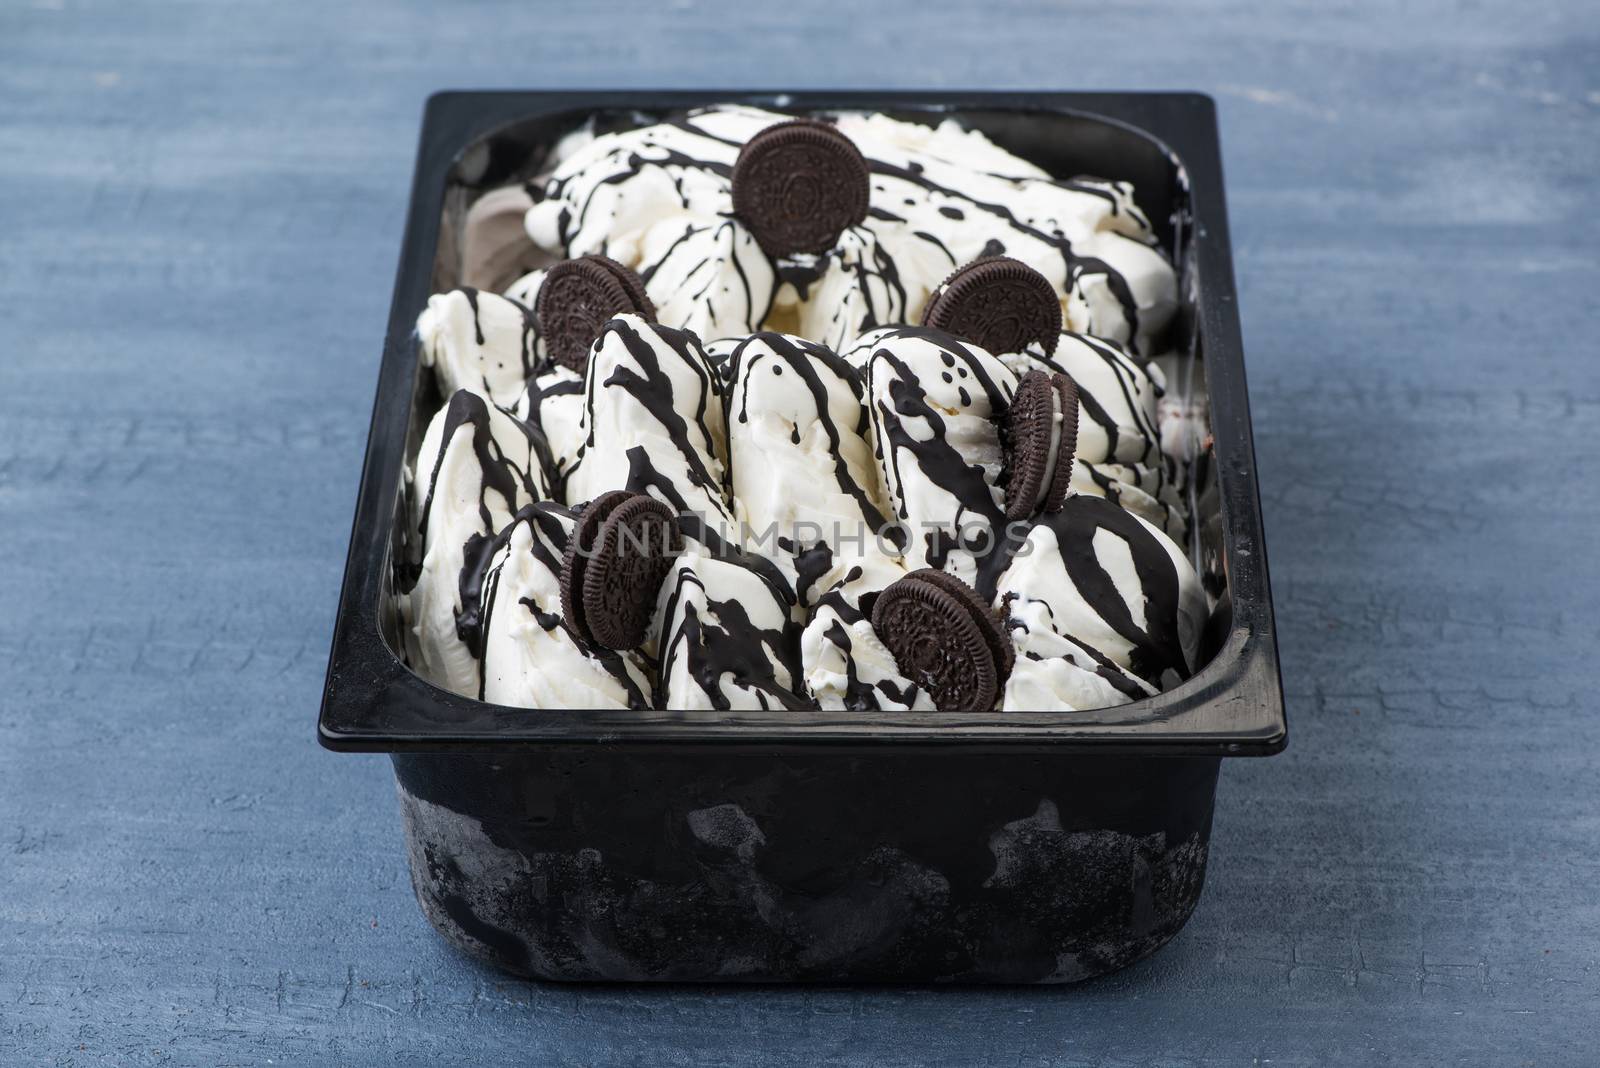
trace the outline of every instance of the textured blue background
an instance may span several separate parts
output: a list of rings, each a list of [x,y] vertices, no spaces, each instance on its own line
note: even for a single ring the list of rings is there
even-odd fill
[[[1594,1063],[1600,998],[1600,620],[1597,297],[1600,292],[1600,17],[1591,1],[1379,3],[824,3],[702,2],[423,5],[9,0],[0,13],[0,1065],[412,1064],[875,1065]],[[509,982],[449,952],[420,917],[406,880],[388,763],[319,751],[313,729],[423,97],[437,87],[690,86],[1195,88],[1219,98],[1293,743],[1284,757],[1224,766],[1209,887],[1188,929],[1155,959],[1083,988],[1046,990],[570,989]]]

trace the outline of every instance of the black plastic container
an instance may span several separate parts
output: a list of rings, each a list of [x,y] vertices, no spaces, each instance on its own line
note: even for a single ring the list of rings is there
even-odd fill
[[[1061,982],[1096,976],[1149,954],[1183,927],[1202,890],[1220,758],[1279,752],[1286,737],[1213,102],[1197,93],[440,93],[428,103],[321,715],[320,739],[329,749],[393,753],[415,889],[426,915],[450,941],[512,972],[560,980],[924,981]],[[456,283],[460,218],[478,192],[531,174],[552,141],[593,113],[650,115],[723,100],[793,111],[875,109],[910,118],[951,115],[1055,174],[1128,179],[1179,267],[1182,305],[1172,342],[1204,371],[1215,452],[1196,525],[1227,589],[1211,629],[1211,661],[1183,686],[1142,702],[1097,711],[1002,714],[705,713],[515,709],[466,699],[432,686],[401,662],[389,579],[403,464],[437,398],[419,367],[412,325],[430,293]]]

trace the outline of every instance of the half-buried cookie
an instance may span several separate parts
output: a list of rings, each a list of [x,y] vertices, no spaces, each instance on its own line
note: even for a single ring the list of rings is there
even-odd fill
[[[882,591],[872,609],[872,621],[876,635],[894,657],[899,672],[930,694],[938,711],[988,711],[996,704],[1015,658],[992,613],[971,587],[956,577],[934,569],[923,569],[901,578]]]
[[[949,275],[933,293],[924,311],[923,325],[941,329],[997,355],[1023,351],[1030,342],[1037,342],[1048,356],[1054,352],[1063,326],[1060,300],[1051,283],[1042,274],[1018,260],[1000,255],[977,259]]]
[[[643,282],[634,271],[603,255],[589,255],[559,263],[549,269],[536,297],[535,314],[549,354],[554,360],[581,374],[586,366],[590,348],[607,321],[619,314],[632,313],[654,322],[655,310],[646,293]]]
[[[765,253],[774,258],[800,253],[823,254],[833,247],[844,230],[866,219],[870,192],[869,170],[861,153],[849,137],[830,124],[812,119],[795,119],[765,128],[744,144],[732,171],[731,186],[734,214],[752,234]]]
[[[1069,492],[1078,432],[1078,391],[1072,379],[1064,373],[1050,373],[1035,369],[1024,374],[1000,426],[1007,474],[1005,501],[1007,518],[1016,521],[1041,512],[1050,514],[1060,510]]]
[[[658,595],[679,541],[672,511],[665,503],[646,495],[612,490],[586,505],[571,534],[563,560],[559,581],[562,612],[570,627],[582,639],[600,647],[617,650],[635,648],[645,640]]]

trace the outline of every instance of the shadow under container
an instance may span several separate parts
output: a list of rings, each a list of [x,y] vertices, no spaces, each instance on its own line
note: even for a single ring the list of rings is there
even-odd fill
[[[451,943],[509,972],[551,980],[696,981],[1070,982],[1105,973],[1148,955],[1180,931],[1202,890],[1221,758],[1276,753],[1287,739],[1212,100],[1194,93],[443,93],[429,100],[323,702],[319,738],[331,750],[391,753],[397,779],[412,879],[425,915]],[[412,327],[429,294],[461,283],[460,236],[466,209],[483,191],[533,175],[558,137],[593,115],[603,125],[729,100],[789,111],[877,110],[919,122],[950,115],[1059,177],[1087,174],[1129,181],[1178,268],[1181,306],[1168,341],[1205,389],[1214,448],[1193,525],[1219,607],[1208,629],[1208,662],[1181,687],[1137,703],[1089,712],[957,713],[700,712],[512,709],[445,693],[403,663],[392,579],[402,502],[401,469],[440,398],[419,363]]]

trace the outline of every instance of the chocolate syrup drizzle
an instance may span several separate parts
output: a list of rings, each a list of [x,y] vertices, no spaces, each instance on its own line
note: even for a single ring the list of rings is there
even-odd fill
[[[721,404],[718,379],[696,336],[684,331],[653,325],[649,328],[693,371],[700,384],[689,413],[678,410],[684,398],[675,396],[670,377],[663,370],[654,347],[625,320],[614,319],[606,324],[597,345],[613,335],[620,339],[637,368],[618,363],[602,383],[592,366],[586,382],[586,435],[573,466],[578,469],[596,447],[595,414],[600,389],[622,389],[660,426],[682,461],[688,480],[721,506],[723,514],[732,517],[727,507],[728,491],[724,475],[714,475],[706,463],[715,453],[715,445],[720,439],[707,420],[711,404]],[[653,485],[665,492],[673,483],[651,464],[647,472],[655,477],[648,484],[628,485],[621,488],[644,493]],[[691,441],[690,422],[699,441]]]
[[[464,610],[457,620],[457,633],[476,659],[484,660],[485,644],[493,614],[500,605],[499,584],[513,535],[518,525],[527,524],[531,534],[529,551],[539,565],[554,575],[560,574],[563,556],[578,515],[571,510],[555,502],[539,501],[520,509],[502,531],[490,538],[473,537],[461,575],[461,599]],[[558,612],[544,611],[530,598],[519,598],[515,605],[530,612],[544,631],[562,630],[582,654],[599,664],[625,691],[629,708],[643,709],[652,707],[651,698],[627,669],[624,654],[587,643]],[[483,699],[488,673],[486,664],[480,676],[478,699]]]
[[[1070,294],[1086,277],[1101,276],[1120,307],[1129,331],[1130,347],[1137,348],[1139,321],[1137,301],[1123,276],[1102,259],[1074,253],[1070,239],[1060,230],[1046,231],[1020,220],[1010,208],[931,180],[920,165],[901,166],[867,156],[870,174],[906,183],[928,195],[955,202],[940,205],[940,215],[959,222],[974,214],[985,216],[1000,230],[1038,241],[1059,254],[1064,266],[1065,290]],[[564,255],[572,256],[572,243],[585,226],[599,188],[627,183],[644,170],[661,169],[671,177],[681,208],[691,210],[690,198],[683,190],[683,170],[696,170],[731,181],[731,165],[664,145],[647,128],[637,149],[618,149],[588,169],[548,181],[543,195],[575,202],[576,212],[564,211],[558,219],[558,238]],[[868,221],[860,225],[862,249],[871,249],[871,262],[861,260],[850,265],[866,307],[858,332],[905,319],[907,293],[891,253],[872,222],[903,222],[881,206],[896,199],[882,182],[874,182],[875,204]],[[794,286],[803,299],[830,259],[843,262],[838,248],[821,258],[804,256],[784,257],[773,263],[777,277]],[[1065,180],[990,174],[1018,188],[1037,183],[1100,197],[1117,209],[1117,198],[1105,184],[1085,179]],[[671,118],[657,125],[725,147],[742,148],[741,142],[710,133],[697,120],[718,110],[710,107]],[[741,268],[746,308],[765,307],[761,318],[750,318],[749,329],[758,329],[770,311],[773,293],[755,294]],[[955,266],[955,258],[944,241],[931,232],[920,230],[911,235],[933,245]],[[697,209],[723,216],[731,227],[731,185],[724,204]],[[873,301],[874,279],[881,283],[889,298],[882,308]],[[983,255],[1000,254],[1006,242],[992,238]],[[659,263],[638,265],[646,281],[661,267]],[[605,164],[616,169],[595,179],[589,172]]]
[[[927,565],[944,570],[951,553],[961,548],[981,560],[996,540],[1003,539],[1007,521],[981,466],[969,463],[946,437],[946,417],[931,403],[915,371],[893,351],[893,340],[918,337],[938,347],[945,367],[964,370],[964,377],[983,390],[997,418],[1010,406],[1011,387],[996,381],[975,351],[945,332],[927,327],[899,327],[881,338],[868,363],[869,384],[881,374],[891,373],[887,385],[890,404],[874,396],[874,421],[878,431],[876,449],[898,517],[914,524],[910,535],[921,539]],[[912,463],[928,480],[954,498],[957,508],[945,527],[930,531],[915,525],[937,517],[911,516],[906,500],[904,466]],[[908,420],[923,420],[929,431],[925,434],[914,433],[905,426]],[[979,595],[992,600],[994,589],[978,586]]]
[[[1055,533],[1062,565],[1083,600],[1112,629],[1131,646],[1129,670],[1159,689],[1165,684],[1169,671],[1180,680],[1188,678],[1192,669],[1180,639],[1179,620],[1181,593],[1179,574],[1171,556],[1149,527],[1111,501],[1087,495],[1071,496],[1061,511],[1036,518],[1035,524],[1048,527]],[[1146,626],[1140,628],[1094,550],[1093,539],[1100,530],[1108,530],[1127,544],[1143,597]],[[1092,646],[1068,633],[1067,637],[1093,654]]]
[[[810,299],[809,288],[829,273],[829,265],[851,277],[860,304],[852,308],[846,300],[835,307],[825,335],[831,343],[848,342],[858,335],[883,325],[904,322],[908,318],[909,294],[896,261],[882,235],[866,223],[849,227],[846,232],[852,238],[819,257],[785,259],[775,266],[780,276],[795,285],[803,300]],[[881,221],[902,222],[900,218],[880,209],[873,209],[868,217]],[[919,231],[913,236],[933,240],[955,267],[954,258],[938,240]],[[852,314],[855,320],[840,331],[841,316]]]
[[[1160,434],[1154,420],[1144,409],[1139,399],[1132,358],[1121,353],[1114,345],[1088,335],[1073,333],[1066,336],[1092,350],[1112,372],[1127,409],[1133,414],[1140,437],[1140,451],[1137,456],[1120,457],[1121,429],[1117,421],[1079,380],[1079,402],[1089,419],[1104,429],[1108,442],[1106,459],[1122,463],[1147,463],[1160,458]],[[1050,371],[1071,374],[1071,369],[1059,358],[1064,349],[1059,345],[1055,357],[1049,356],[1036,349],[1030,349],[1026,354],[1034,364]],[[1163,392],[1153,379],[1147,379],[1155,399],[1159,399]]]
[[[713,364],[693,333],[649,326],[700,380],[696,398],[676,396],[656,348],[629,323],[614,319],[606,328],[624,343],[632,364],[617,364],[603,382],[556,381],[537,388],[539,331],[531,311],[525,315],[521,358],[529,386],[528,421],[517,420],[557,497],[565,500],[567,476],[596,448],[594,411],[598,389],[621,388],[660,429],[682,461],[682,474],[664,472],[644,445],[627,449],[627,489],[659,496],[678,511],[681,532],[717,561],[750,571],[770,597],[778,627],[757,627],[742,584],[739,597],[718,598],[713,569],[676,566],[658,619],[675,632],[658,636],[662,659],[653,695],[642,692],[620,654],[587,646],[560,617],[523,598],[519,602],[547,632],[559,627],[621,683],[632,707],[668,707],[665,683],[680,656],[714,708],[729,709],[724,681],[751,693],[759,708],[815,708],[803,689],[797,608],[834,564],[834,548],[823,544],[794,551],[792,575],[763,554],[748,552],[722,536],[732,518],[729,470],[718,476],[710,459],[727,455],[727,439],[712,430],[710,404],[726,405],[725,419],[745,419],[746,396],[725,396],[723,386],[751,373],[767,354],[746,353],[750,338],[735,348],[725,367]],[[903,463],[913,463],[958,505],[950,527],[924,542],[928,565],[943,568],[958,548],[974,556],[978,594],[990,602],[1031,527],[1009,528],[982,467],[966,463],[945,438],[945,417],[927,398],[910,367],[882,345],[872,355],[892,377],[870,416],[864,374],[827,348],[774,334],[759,334],[781,367],[792,370],[813,396],[833,454],[836,486],[856,503],[868,528],[877,533],[890,523],[838,455],[843,433],[869,434],[874,419],[881,430],[872,440],[901,519],[909,519],[901,493]],[[1031,521],[1055,532],[1066,573],[1086,603],[1131,647],[1132,674],[1158,687],[1170,672],[1185,678],[1190,670],[1179,637],[1180,577],[1161,539],[1110,500],[1075,495],[1060,512]],[[484,528],[465,545],[456,633],[480,661],[497,596],[512,532],[527,522],[537,564],[557,574],[575,513],[547,499],[521,508],[503,530],[493,532],[487,493],[497,492],[508,502],[540,498],[539,481],[498,449],[484,400],[462,390],[446,406],[445,448],[462,425],[473,425],[472,446],[482,474],[478,512]],[[959,222],[974,213],[989,217],[999,232],[1040,242],[1062,256],[1069,292],[1088,276],[1103,275],[1136,340],[1138,305],[1123,277],[1102,260],[1076,255],[1064,234],[1026,224],[1003,204],[989,203],[929,180],[920,166],[901,167],[868,159],[874,178],[899,180],[946,201],[938,213]],[[557,220],[560,241],[569,254],[593,207],[595,190],[624,183],[650,168],[666,171],[685,210],[691,207],[684,179],[694,170],[728,181],[731,167],[646,138],[641,146],[606,157],[616,172],[591,179],[592,171],[547,183],[539,197],[565,198],[574,185],[589,191],[570,200]],[[905,222],[876,206],[852,246],[861,253],[846,266],[861,296],[861,331],[904,319],[909,297],[897,264],[875,224]],[[847,654],[846,706],[858,710],[916,701],[916,686],[860,681],[847,627],[869,617],[877,592],[846,598],[847,577],[816,599],[835,614],[825,637]],[[901,326],[884,340],[921,335],[941,347],[947,369],[961,367],[963,404],[982,389],[997,417],[1010,404],[1010,387],[992,377],[969,347],[940,332]],[[585,390],[585,438],[568,470],[558,471],[538,419],[542,400]],[[1104,528],[1126,541],[1145,600],[1145,627],[1137,625],[1110,575],[1094,554],[1093,535]],[[684,234],[641,272],[646,282],[710,231],[714,248],[738,248],[738,221],[722,210],[715,222],[686,221]],[[1137,403],[1133,381],[1111,347],[1085,339],[1113,368],[1144,441],[1140,457],[1165,473],[1157,432]],[[776,275],[804,293],[844,251],[838,248],[820,257],[790,257],[773,264]],[[855,427],[837,426],[828,410],[827,372],[846,380],[862,407]],[[1130,698],[1146,692],[1104,653],[1069,635],[1098,674]],[[752,330],[771,313],[774,291],[758,292],[736,253],[731,258]],[[1121,429],[1101,404],[1084,394],[1084,414],[1106,430],[1109,453],[1116,456]],[[1119,203],[1111,188],[1089,182],[996,176],[1019,186],[1042,181]],[[710,285],[725,275],[705,256],[682,274],[692,284],[705,271],[708,281],[691,295],[711,308]],[[697,111],[662,124],[724,146],[739,146],[696,125]],[[418,534],[424,540],[444,449],[428,483]],[[682,479],[708,497],[715,514],[703,515],[683,497]],[[916,230],[911,237],[930,244],[954,265],[954,256],[939,235]],[[479,346],[484,343],[477,290],[465,289]],[[903,420],[926,420],[930,439],[909,432]],[[706,613],[684,600],[693,586],[706,601]],[[1090,469],[1098,484],[1115,493],[1114,481]],[[985,253],[1003,253],[1006,243],[994,237]],[[961,526],[986,528],[982,537],[968,537]],[[878,201],[889,199],[883,183],[874,182]]]
[[[537,354],[541,335],[537,320],[531,309],[510,297],[490,292],[489,297],[510,304],[520,312],[522,317],[522,327],[519,345],[519,360],[524,379],[530,379],[535,375],[543,372],[552,361]],[[481,291],[473,287],[463,286],[457,289],[466,299],[472,312],[475,342],[480,348],[486,344],[486,336],[482,327],[480,303],[482,296]],[[485,394],[489,392],[486,374],[482,382]]]
[[[723,690],[724,678],[751,695],[760,709],[805,709],[817,706],[795,691],[802,677],[799,655],[799,629],[782,597],[774,595],[774,607],[781,613],[782,625],[777,628],[758,627],[746,606],[738,598],[720,599],[713,596],[712,586],[691,562],[668,573],[673,586],[659,613],[664,627],[673,627],[671,633],[663,635],[659,646],[661,658],[657,695],[658,707],[671,708],[667,685],[680,658],[688,665],[689,672],[714,709],[729,710],[733,705]],[[700,589],[711,618],[702,618],[695,604],[684,602],[690,586]],[[792,684],[781,683],[777,669],[781,666]]]
[[[524,423],[538,431],[543,443],[540,458],[552,498],[559,500],[566,499],[565,484],[577,457],[556,457],[544,422],[544,403],[555,397],[581,395],[584,391],[584,378],[576,376],[553,375],[546,371],[528,380],[526,396],[527,414]]]
[[[698,226],[687,222],[684,232],[656,259],[643,267],[641,278],[647,284],[697,235],[709,233],[713,235],[708,245],[714,249],[722,249],[724,240],[732,251],[728,258],[739,280],[744,300],[744,314],[735,318],[736,332],[746,332],[759,326],[770,314],[776,292],[776,286],[768,286],[759,296],[736,249],[742,228],[730,215],[714,226]],[[682,273],[685,286],[692,284],[697,277],[703,277],[703,281],[691,296],[692,302],[704,302],[708,317],[713,321],[730,318],[727,312],[718,312],[710,290],[724,279],[713,256],[703,256]],[[765,257],[758,244],[750,240],[747,255]]]
[[[472,312],[476,343],[480,346],[485,345],[485,337],[481,325],[479,305],[479,292],[476,288],[463,286],[459,290],[468,302]]]
[[[474,535],[468,541],[459,580],[461,610],[456,619],[456,634],[476,659],[481,660],[500,570],[505,562],[503,556],[518,525],[527,523],[532,534],[530,552],[540,564],[559,574],[568,530],[577,517],[571,510],[553,502],[539,501],[520,508],[502,530],[490,535]],[[542,617],[539,622],[545,631],[553,628]],[[552,549],[551,542],[559,545],[560,549]]]
[[[440,442],[440,450],[430,474],[417,529],[420,544],[425,545],[432,504],[445,457],[459,428],[472,426],[471,446],[481,472],[478,500],[478,512],[483,531],[493,531],[494,521],[488,502],[488,493],[492,491],[500,495],[508,510],[515,507],[519,500],[537,499],[543,495],[531,469],[525,467],[503,453],[491,430],[488,402],[473,392],[464,389],[456,391],[447,404]],[[536,434],[542,439],[542,433],[507,415],[532,440]]]
[[[777,361],[773,370],[780,374],[786,369],[794,373],[813,400],[817,421],[827,435],[835,486],[853,500],[867,529],[875,534],[888,521],[865,488],[852,475],[841,451],[845,432],[865,440],[870,438],[871,428],[864,400],[865,387],[859,371],[827,347],[778,333],[761,332],[740,343],[731,356],[730,377],[740,393],[731,402],[727,423],[748,423],[750,381],[766,361]],[[842,429],[831,416],[828,384],[823,381],[822,374],[830,374],[847,385],[856,401],[857,417],[851,426]]]
[[[1047,526],[1055,533],[1066,572],[1085,603],[1131,646],[1131,671],[1159,688],[1167,671],[1186,679],[1190,669],[1179,638],[1180,585],[1177,570],[1158,535],[1111,500],[1085,495],[1071,495],[1060,512],[1035,517],[1027,524],[1009,525],[980,466],[968,463],[945,437],[945,418],[930,402],[914,370],[894,353],[893,340],[916,336],[939,346],[945,367],[964,366],[977,387],[985,390],[997,420],[1009,405],[1011,397],[988,373],[971,349],[941,331],[905,327],[881,338],[869,364],[871,380],[888,369],[890,405],[878,398],[874,413],[879,431],[880,456],[900,518],[910,519],[904,495],[903,465],[910,463],[957,503],[954,516],[918,516],[919,521],[948,520],[939,531],[924,533],[924,550],[929,566],[945,569],[951,554],[960,548],[973,556],[977,567],[973,585],[983,600],[994,603],[1001,578],[1035,526]],[[1140,628],[1094,552],[1093,534],[1105,528],[1127,543],[1145,601],[1146,628]],[[1118,668],[1084,640],[1065,634],[1097,660],[1097,673],[1133,697]],[[925,420],[932,434],[911,433],[904,421]],[[831,603],[839,611],[847,607],[836,598]]]

